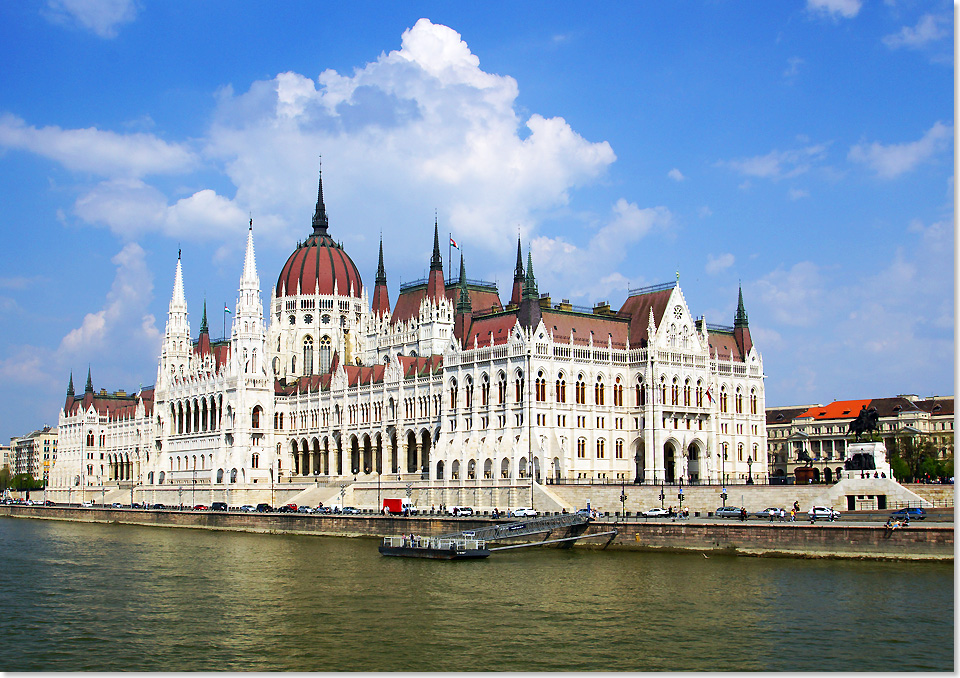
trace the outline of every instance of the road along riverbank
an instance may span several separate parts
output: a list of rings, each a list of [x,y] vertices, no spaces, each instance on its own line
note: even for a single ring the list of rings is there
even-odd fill
[[[954,560],[954,526],[941,524],[917,525],[892,530],[882,526],[847,523],[804,523],[732,522],[714,523],[655,521],[616,521],[611,519],[594,521],[584,526],[566,527],[518,539],[504,539],[502,543],[530,543],[617,530],[616,536],[574,542],[578,548],[676,552],[720,553],[775,557],[919,560]],[[398,517],[374,515],[359,516],[162,510],[112,509],[0,505],[0,515],[14,518],[52,520],[265,533],[358,537],[377,537],[412,533],[426,537],[517,521],[424,516]]]

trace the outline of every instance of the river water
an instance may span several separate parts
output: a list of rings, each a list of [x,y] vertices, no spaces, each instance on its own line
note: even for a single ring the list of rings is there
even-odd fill
[[[448,562],[380,557],[374,539],[288,536],[0,518],[0,639],[4,671],[363,671],[386,670],[425,671],[700,671],[855,671],[954,670],[954,588],[952,563],[766,559],[725,556],[526,548],[496,553],[484,561]]]

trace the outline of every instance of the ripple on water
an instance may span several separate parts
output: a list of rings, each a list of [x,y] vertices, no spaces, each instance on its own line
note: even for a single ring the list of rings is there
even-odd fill
[[[354,670],[457,671],[646,671],[953,670],[953,564],[781,560],[570,550],[527,549],[497,554],[484,561],[451,563],[379,557],[374,540],[262,535],[0,519],[6,562],[0,581],[0,603],[18,614],[0,615],[0,637],[18,649],[19,664],[7,670],[174,671]]]

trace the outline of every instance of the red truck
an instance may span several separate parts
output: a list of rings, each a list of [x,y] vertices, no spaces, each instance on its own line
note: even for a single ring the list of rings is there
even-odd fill
[[[400,515],[407,515],[416,513],[417,509],[413,505],[409,499],[393,498],[383,498],[382,512],[385,514]]]

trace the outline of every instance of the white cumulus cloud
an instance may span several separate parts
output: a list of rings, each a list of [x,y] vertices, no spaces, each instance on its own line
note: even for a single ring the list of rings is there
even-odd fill
[[[614,270],[602,279],[597,278],[596,271],[610,271],[627,260],[630,247],[655,231],[669,231],[674,225],[673,214],[665,207],[642,208],[621,198],[613,207],[611,219],[594,233],[585,247],[579,247],[562,237],[536,237],[531,244],[535,271],[541,292],[547,292],[554,284],[573,297],[593,301],[609,297],[615,291],[625,292],[630,285],[630,276]],[[630,265],[631,270],[636,270],[636,266]],[[634,275],[634,285],[638,281]]]
[[[949,35],[947,29],[943,27],[944,24],[949,25],[949,19],[935,16],[931,14],[925,14],[919,20],[915,27],[905,26],[897,33],[885,36],[883,40],[884,44],[893,49],[903,47],[917,49]]]
[[[685,178],[685,176],[678,169],[674,168],[669,171],[667,176],[672,179],[678,182],[682,182]]]
[[[861,0],[807,0],[807,10],[815,14],[824,15],[834,18],[854,18],[859,12],[862,5]]]
[[[105,176],[141,176],[150,174],[183,172],[194,166],[197,161],[195,154],[183,145],[168,143],[152,135],[140,133],[126,135],[94,128],[76,129],[65,129],[55,126],[37,128],[10,114],[0,115],[0,147],[23,150],[54,160],[70,170],[89,172]]]
[[[113,283],[103,306],[99,311],[87,314],[80,326],[70,331],[61,341],[58,351],[62,356],[91,356],[104,351],[110,351],[121,345],[127,346],[136,345],[154,348],[158,346],[159,336],[153,315],[142,313],[152,297],[153,279],[145,260],[145,253],[137,243],[129,243],[110,260],[117,268]]]
[[[53,22],[76,25],[92,32],[102,38],[113,38],[117,36],[119,27],[134,20],[138,10],[137,3],[133,0],[48,0],[45,16]]]
[[[918,166],[951,147],[950,143],[953,137],[953,127],[938,121],[917,141],[898,144],[885,145],[878,142],[856,144],[849,150],[848,159],[865,165],[874,171],[878,176],[888,179],[895,178],[914,169]]]
[[[707,261],[705,268],[706,272],[711,275],[714,275],[724,271],[731,267],[735,261],[735,256],[731,253],[725,253],[718,255],[708,254]]]
[[[718,162],[718,164],[732,169],[745,176],[775,180],[794,177],[809,171],[815,164],[823,160],[826,154],[827,144],[813,144],[801,148],[782,151],[775,149],[764,155]]]

